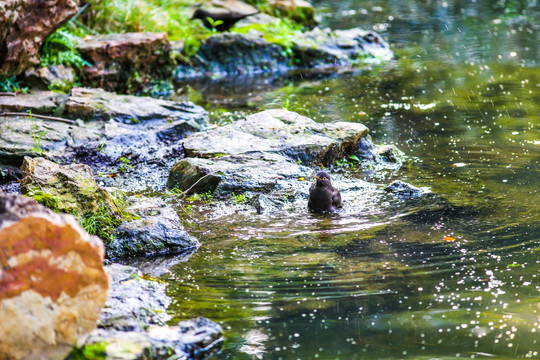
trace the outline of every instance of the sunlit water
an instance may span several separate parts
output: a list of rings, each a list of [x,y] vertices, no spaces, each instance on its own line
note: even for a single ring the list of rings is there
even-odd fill
[[[251,212],[193,227],[204,244],[190,259],[171,268],[171,272],[162,276],[174,301],[169,310],[175,321],[201,315],[221,323],[227,339],[217,359],[385,359],[540,358],[540,68],[539,5],[534,1],[436,1],[417,1],[316,1],[314,5],[327,9],[323,22],[338,29],[359,26],[375,28],[391,43],[397,59],[371,71],[334,77],[288,80],[281,87],[248,89],[240,101],[209,93],[204,96],[247,106],[242,111],[253,111],[280,96],[296,95],[296,101],[318,121],[359,121],[370,127],[375,142],[396,144],[410,159],[399,171],[368,172],[353,169],[348,174],[379,185],[398,178],[430,190],[442,200],[443,206],[426,203],[414,205],[388,203],[383,196],[367,204],[363,216],[350,216],[347,211],[334,215],[313,215],[300,208],[283,215],[265,217]]]

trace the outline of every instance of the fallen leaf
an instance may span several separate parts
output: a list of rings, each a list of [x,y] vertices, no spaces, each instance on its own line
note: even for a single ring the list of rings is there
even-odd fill
[[[299,176],[298,181],[305,181],[305,178],[304,177],[300,177]]]
[[[442,239],[449,242],[454,242],[455,240],[455,238],[448,236],[446,236]]]

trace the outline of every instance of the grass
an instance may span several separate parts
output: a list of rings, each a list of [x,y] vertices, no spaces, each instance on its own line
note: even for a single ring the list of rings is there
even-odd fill
[[[335,165],[336,167],[341,168],[353,168],[351,169],[357,168],[360,164],[361,160],[355,155],[352,155],[347,158],[342,159],[340,160],[336,160]]]
[[[248,201],[248,197],[244,194],[240,194],[236,195],[233,191],[232,194],[232,199],[234,204],[243,204],[247,202]]]
[[[271,102],[264,105],[264,109],[280,108],[282,109],[299,113],[303,113],[309,116],[309,111],[305,108],[300,105],[295,94],[291,94],[287,96],[278,96]]]
[[[17,80],[15,76],[0,76],[0,92],[20,93],[25,94],[29,91],[29,87],[23,87],[21,86],[19,81]]]
[[[188,57],[195,54],[202,40],[215,32],[208,29],[198,20],[192,21],[191,17],[195,7],[200,2],[193,0],[111,0],[105,1],[92,2],[85,17],[84,23],[80,20],[73,21],[73,25],[83,30],[87,33],[115,33],[138,32],[166,32],[171,41],[179,40],[183,42],[183,55]],[[253,29],[262,32],[267,41],[284,46],[284,55],[291,56],[294,39],[301,30],[301,26],[288,19],[280,19],[274,24],[255,24],[244,27],[234,27],[231,32],[246,33]],[[258,1],[254,3],[260,10],[267,12],[271,10],[267,1]],[[214,27],[219,26],[220,20],[213,23]]]
[[[45,40],[41,52],[40,64],[44,67],[54,65],[65,65],[79,70],[84,66],[90,66],[91,64],[82,58],[78,51],[76,49],[76,36],[64,27],[59,29]]]
[[[41,139],[44,134],[46,134],[46,131],[42,130],[38,135],[37,124],[35,120],[32,115],[32,111],[28,111],[32,125],[33,141],[33,147],[32,149],[35,153],[42,154],[45,152],[40,148],[41,143]]]
[[[105,243],[109,243],[115,239],[114,233],[116,228],[125,220],[136,220],[140,218],[134,214],[130,213],[125,210],[129,204],[127,199],[120,191],[112,194],[112,199],[114,204],[114,208],[103,202],[100,205],[97,211],[92,214],[84,216],[80,221],[81,226],[90,234],[99,236]]]

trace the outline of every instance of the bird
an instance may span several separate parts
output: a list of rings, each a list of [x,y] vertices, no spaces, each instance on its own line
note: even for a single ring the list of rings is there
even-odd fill
[[[211,30],[215,29],[217,31],[222,32],[227,31],[235,25],[239,21],[247,17],[258,14],[259,11],[252,13],[246,14],[242,14],[234,12],[218,12],[214,13],[203,9],[197,8],[193,14],[191,20],[198,19],[202,20],[205,27]]]
[[[332,186],[329,174],[321,170],[315,176],[315,181],[311,186],[309,191],[308,208],[313,211],[318,212],[335,212],[337,208],[342,207],[342,201],[340,193],[337,189]]]

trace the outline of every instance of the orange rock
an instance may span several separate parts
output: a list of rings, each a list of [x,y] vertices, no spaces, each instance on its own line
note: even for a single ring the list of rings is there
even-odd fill
[[[90,332],[95,328],[98,317],[106,299],[108,287],[108,279],[102,265],[104,254],[104,246],[100,239],[85,232],[71,215],[53,213],[33,200],[18,195],[0,194],[0,320],[0,359],[63,359],[75,344],[82,344]]]

